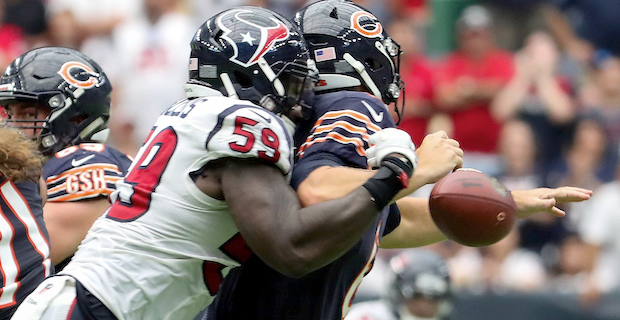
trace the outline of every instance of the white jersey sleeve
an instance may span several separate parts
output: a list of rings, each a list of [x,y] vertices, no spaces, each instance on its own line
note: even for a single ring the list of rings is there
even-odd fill
[[[261,159],[276,166],[286,175],[291,170],[292,156],[292,139],[282,121],[275,115],[248,102],[224,97],[211,97],[180,101],[160,115],[145,143],[136,156],[126,176],[117,183],[117,190],[111,195],[112,205],[105,214],[95,222],[70,263],[62,272],[76,278],[121,320],[146,319],[191,319],[213,300],[222,278],[233,268],[244,262],[251,254],[232,218],[226,202],[212,198],[200,191],[194,182],[195,174],[212,161],[228,157]]]
[[[253,106],[243,105],[233,105],[218,115],[217,122],[211,130],[206,142],[207,155],[205,159],[209,161],[224,157],[247,158],[258,158],[272,163],[282,170],[285,175],[291,171],[292,157],[292,140],[280,119],[264,109]]]

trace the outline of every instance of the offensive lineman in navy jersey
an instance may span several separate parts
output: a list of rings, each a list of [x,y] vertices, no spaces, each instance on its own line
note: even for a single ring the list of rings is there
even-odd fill
[[[316,113],[306,138],[298,149],[299,159],[294,168],[292,182],[304,204],[317,203],[348,191],[371,172],[360,173],[359,168],[375,167],[374,154],[363,150],[373,141],[367,137],[378,130],[377,141],[383,133],[389,134],[395,125],[384,104],[395,103],[403,86],[398,75],[399,46],[384,32],[380,23],[370,12],[348,1],[338,0],[318,1],[302,9],[295,18],[309,44],[320,73],[315,104]],[[203,319],[215,320],[246,319],[285,320],[300,319],[331,320],[342,319],[347,313],[356,290],[365,275],[370,271],[378,246],[389,248],[421,246],[446,239],[433,223],[429,213],[427,199],[403,198],[382,212],[356,245],[335,262],[301,279],[288,278],[270,269],[254,256],[240,268],[232,270],[224,281],[215,302],[208,309]],[[426,137],[417,151],[419,162],[406,193],[425,184],[435,182],[456,167],[462,165],[462,153],[457,142],[448,138],[445,132],[437,132]],[[555,190],[541,189],[513,192],[521,217],[542,210],[558,215],[564,214],[553,205],[558,201],[580,201],[588,198],[592,191],[575,188],[560,188]]]
[[[4,122],[0,122],[0,234],[2,239],[0,243],[0,282],[2,286],[0,292],[0,319],[9,319],[22,301],[31,292],[53,271],[50,255],[49,237],[43,219],[42,207],[45,195],[44,185],[41,180],[41,158],[36,152],[36,146],[16,129],[8,126]]]
[[[7,68],[0,81],[0,103],[6,110],[9,117],[7,122],[17,127],[26,135],[36,140],[39,148],[44,157],[43,176],[47,186],[47,202],[43,209],[52,247],[51,258],[58,271],[68,262],[92,224],[109,206],[108,196],[115,190],[115,182],[124,176],[132,160],[128,156],[102,143],[107,136],[107,126],[110,113],[110,96],[112,87],[103,70],[87,56],[73,49],[57,47],[46,47],[32,50],[15,59]]]

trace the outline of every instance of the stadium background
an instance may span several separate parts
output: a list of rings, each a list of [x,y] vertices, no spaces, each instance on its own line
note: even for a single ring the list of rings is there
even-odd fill
[[[464,248],[448,241],[430,247],[445,255],[451,267],[455,291],[453,319],[620,319],[620,281],[616,274],[620,267],[620,239],[615,235],[620,228],[620,207],[616,173],[620,136],[620,19],[620,0],[365,0],[355,2],[365,6],[379,18],[405,51],[401,67],[407,86],[408,114],[409,130],[417,145],[425,132],[433,129],[460,130],[451,111],[441,107],[440,88],[451,80],[445,74],[445,58],[460,49],[459,35],[462,28],[487,27],[491,30],[493,50],[503,50],[514,60],[516,69],[511,67],[506,80],[486,104],[487,109],[499,108],[506,100],[495,99],[517,75],[520,59],[529,53],[555,65],[548,69],[539,64],[540,72],[552,72],[560,91],[546,101],[542,87],[528,91],[524,100],[504,94],[516,110],[495,119],[498,125],[497,142],[488,149],[464,150],[479,157],[466,158],[466,165],[495,175],[511,188],[552,187],[568,184],[602,191],[595,201],[564,208],[569,215],[565,220],[536,216],[519,224],[507,240],[489,248]],[[183,95],[189,40],[204,18],[230,7],[247,4],[265,6],[288,16],[307,2],[299,0],[5,0],[0,3],[3,14],[0,23],[0,68],[22,53],[34,47],[58,45],[80,49],[101,63],[114,85],[110,144],[133,155],[158,113]],[[376,293],[385,293],[389,275],[386,267],[381,267],[394,252],[386,250],[380,252],[377,264],[358,292],[358,301],[378,297]],[[484,14],[464,18],[463,11],[473,5],[484,5],[492,22],[486,26]],[[533,35],[541,30],[553,42],[539,45],[535,53],[527,51]],[[561,120],[550,106],[559,101],[565,101]],[[472,78],[464,83],[458,90],[472,89]],[[416,196],[426,196],[429,189],[423,189]]]

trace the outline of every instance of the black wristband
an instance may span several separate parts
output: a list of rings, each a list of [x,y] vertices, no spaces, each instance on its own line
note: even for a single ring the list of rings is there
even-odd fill
[[[374,176],[362,185],[368,190],[375,205],[379,210],[383,209],[399,191],[407,187],[411,176],[413,172],[413,164],[406,158],[403,159],[395,157],[389,156],[382,160],[381,165]]]

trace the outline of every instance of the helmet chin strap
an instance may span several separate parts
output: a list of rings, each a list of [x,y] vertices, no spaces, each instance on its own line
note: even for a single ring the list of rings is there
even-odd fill
[[[360,75],[368,87],[371,91],[373,95],[382,100],[383,100],[382,94],[367,72],[363,64],[348,53],[345,53],[343,56],[344,60],[348,62]]]
[[[229,75],[226,73],[220,73],[220,78],[227,92],[227,97],[238,99],[238,96],[231,80],[230,79]]]
[[[285,88],[281,81],[277,78],[277,76],[273,70],[264,58],[265,57],[261,57],[258,61],[258,65],[261,69],[269,81],[273,83],[273,85],[277,92],[279,96],[284,96],[286,92],[285,93]]]

